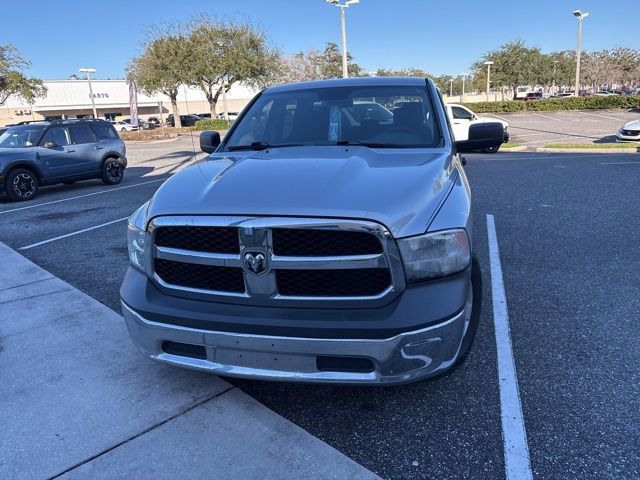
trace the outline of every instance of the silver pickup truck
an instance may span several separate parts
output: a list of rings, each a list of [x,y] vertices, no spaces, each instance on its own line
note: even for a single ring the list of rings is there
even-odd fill
[[[202,132],[200,139],[201,149],[211,155],[171,177],[130,219],[128,230],[130,265],[120,291],[124,316],[133,341],[145,355],[165,363],[231,376],[276,380],[358,384],[400,384],[440,374],[459,364],[470,350],[478,325],[481,295],[480,270],[473,259],[470,190],[459,153],[499,145],[504,139],[500,123],[472,125],[468,140],[456,145],[440,94],[431,79],[378,77],[297,83],[269,88],[258,94],[244,110],[222,142],[217,132]]]

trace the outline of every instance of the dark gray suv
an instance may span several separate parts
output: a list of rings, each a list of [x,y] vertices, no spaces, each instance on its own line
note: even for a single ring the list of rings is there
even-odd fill
[[[0,194],[3,190],[10,201],[23,201],[32,199],[37,193],[39,186],[61,183],[69,184],[79,180],[100,179],[107,185],[114,185],[121,182],[127,162],[125,145],[111,124],[105,121],[84,119],[33,123],[12,127],[0,135]]]

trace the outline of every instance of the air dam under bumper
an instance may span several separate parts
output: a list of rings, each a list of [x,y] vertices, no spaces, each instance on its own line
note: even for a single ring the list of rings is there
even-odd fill
[[[134,343],[148,357],[169,364],[229,376],[267,380],[354,384],[401,384],[433,376],[443,372],[453,366],[459,355],[461,344],[468,327],[471,314],[470,301],[461,312],[446,321],[418,330],[403,333],[387,339],[330,339],[271,336],[209,331],[159,323],[147,320],[123,303],[122,307],[127,326]],[[329,368],[318,369],[318,358],[355,358],[364,359],[372,366],[371,371],[333,371]],[[202,358],[165,352],[163,348],[165,342],[202,346],[206,355]]]

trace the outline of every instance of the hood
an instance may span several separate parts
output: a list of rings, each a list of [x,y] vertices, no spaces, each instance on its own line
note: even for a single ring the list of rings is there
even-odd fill
[[[502,124],[505,129],[509,126],[508,122],[497,118],[491,117],[486,117],[482,116],[484,117],[479,117],[476,121],[476,122],[483,123],[487,123],[496,122]]]
[[[622,128],[624,129],[635,130],[640,130],[640,120],[637,120],[626,123]]]
[[[148,218],[164,215],[217,215],[317,217],[363,219],[376,221],[386,226],[396,238],[424,233],[450,190],[457,174],[451,154],[444,149],[371,149],[364,147],[333,147],[298,147],[276,148],[255,152],[218,152],[176,174],[161,186],[152,199],[148,212]]]

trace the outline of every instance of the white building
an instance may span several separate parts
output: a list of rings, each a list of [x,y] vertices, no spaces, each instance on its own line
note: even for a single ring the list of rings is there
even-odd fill
[[[14,124],[23,121],[42,120],[46,118],[81,118],[93,115],[91,99],[87,80],[49,80],[43,82],[47,88],[47,96],[36,99],[34,103],[30,104],[19,98],[11,97],[0,108],[0,125]],[[98,117],[112,119],[130,116],[129,83],[125,80],[91,80],[93,95]],[[138,114],[142,118],[165,116],[172,112],[169,98],[161,94],[149,96],[139,91],[137,95]],[[202,90],[189,87],[181,87],[178,99],[179,114],[190,114],[207,113],[211,110]],[[243,85],[235,84],[227,95],[227,111],[232,112],[240,111],[259,90]],[[221,94],[216,109],[219,114],[224,108]]]

